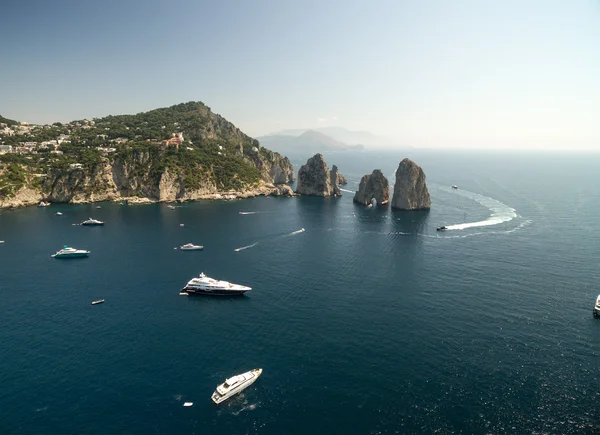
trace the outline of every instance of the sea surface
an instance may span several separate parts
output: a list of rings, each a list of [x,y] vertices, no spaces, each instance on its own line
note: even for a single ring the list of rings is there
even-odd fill
[[[0,212],[0,295],[0,434],[600,434],[600,321],[592,318],[593,303],[600,292],[600,155],[555,153],[448,152],[410,150],[392,153],[331,153],[324,157],[350,179],[341,198],[258,198],[245,200],[186,203],[171,211],[165,204],[122,206],[118,204],[60,205]],[[415,160],[425,170],[432,200],[432,210],[415,212],[369,209],[353,204],[352,198],[361,176],[380,167],[393,185],[395,168],[405,155]],[[177,294],[187,281],[199,273],[253,287],[246,296],[235,298],[188,297]],[[218,407],[209,400],[214,388],[227,377],[258,367],[265,371],[259,380],[242,394]],[[91,250],[89,259],[55,260],[49,256],[64,245]],[[174,248],[188,242],[205,245],[205,251],[185,252]],[[90,216],[107,222],[104,227],[75,226]],[[90,301],[105,298],[105,304],[92,306]],[[439,225],[450,226],[448,231],[436,232]]]

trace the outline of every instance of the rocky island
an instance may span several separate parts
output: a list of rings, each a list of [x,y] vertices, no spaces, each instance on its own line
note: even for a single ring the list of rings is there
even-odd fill
[[[359,189],[356,193],[353,199],[354,202],[364,205],[372,204],[372,200],[376,200],[376,205],[388,205],[390,198],[390,192],[388,180],[379,169],[375,169],[370,175],[368,174],[364,175],[361,180],[359,185]]]
[[[330,171],[326,162],[322,154],[319,153],[308,159],[306,164],[301,167],[298,173],[296,193],[303,195],[327,197],[332,196],[341,196],[342,193],[339,187],[340,182],[338,168],[334,165]]]
[[[294,181],[294,171],[289,159],[262,147],[258,141],[246,135],[231,123],[200,102],[190,102],[134,115],[107,116],[99,119],[74,121],[68,124],[32,125],[0,117],[0,207],[12,207],[37,204],[41,200],[52,202],[72,203],[131,200],[129,202],[184,201],[202,199],[230,199],[261,195],[294,195],[288,184]]]
[[[406,210],[430,209],[431,205],[430,195],[427,188],[425,175],[421,167],[411,160],[405,157],[400,163],[396,173],[396,179],[391,206],[395,209]]]

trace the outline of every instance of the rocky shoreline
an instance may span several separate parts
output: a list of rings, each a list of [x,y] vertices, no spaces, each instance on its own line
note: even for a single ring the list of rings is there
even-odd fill
[[[146,197],[134,196],[125,196],[110,194],[93,195],[84,197],[74,196],[69,202],[50,202],[50,204],[87,204],[101,202],[107,202],[126,203],[129,205],[135,205],[159,203],[180,203],[204,200],[233,200],[244,199],[261,196],[292,197],[296,195],[291,187],[285,184],[277,185],[270,183],[262,182],[259,186],[242,191],[199,192],[195,195],[191,195],[184,198],[172,198],[158,199]],[[31,206],[36,206],[45,199],[40,191],[25,187],[16,193],[16,195],[10,198],[0,198],[0,209],[13,209]]]

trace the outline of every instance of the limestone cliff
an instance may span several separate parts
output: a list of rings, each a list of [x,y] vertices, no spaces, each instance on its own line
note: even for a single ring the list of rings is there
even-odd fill
[[[405,157],[400,163],[396,173],[396,181],[394,186],[394,190],[392,202],[392,208],[406,210],[430,209],[431,205],[430,195],[427,188],[425,175],[421,167],[411,160]]]
[[[308,159],[306,164],[301,167],[298,173],[297,189],[297,193],[304,195],[320,196],[325,197],[329,196],[342,195],[337,185],[337,167],[334,171],[330,171],[324,158],[321,154],[316,154]],[[336,184],[332,186],[332,181]]]
[[[341,174],[338,174],[339,184],[340,185],[346,185],[348,183],[346,177]]]
[[[379,169],[375,169],[371,175],[367,174],[363,176],[360,182],[359,188],[353,199],[354,202],[364,205],[368,205],[372,203],[372,199],[376,200],[377,205],[385,205],[389,203],[390,197],[390,192],[388,180]]]
[[[333,166],[330,172],[330,180],[332,192],[331,193],[332,196],[340,196],[343,194],[342,193],[339,187],[340,183],[340,175],[338,169],[336,165],[333,165]]]

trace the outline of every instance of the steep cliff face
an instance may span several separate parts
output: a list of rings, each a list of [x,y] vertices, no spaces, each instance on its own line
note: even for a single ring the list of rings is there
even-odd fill
[[[292,164],[288,158],[280,155],[280,154],[263,148],[259,149],[254,145],[249,151],[245,149],[245,159],[251,163],[260,171],[263,181],[276,184],[288,184],[295,181],[295,176]]]
[[[339,186],[341,184],[340,181],[340,175],[338,169],[336,165],[333,165],[333,166],[330,172],[331,196],[340,196],[343,194],[342,193]]]
[[[324,158],[321,154],[317,154],[308,160],[306,164],[301,167],[298,173],[297,193],[304,195],[320,196],[325,197],[330,196],[341,195],[338,184],[338,177],[337,166],[334,171],[330,171]]]
[[[430,209],[431,203],[430,196],[427,188],[425,175],[421,167],[411,160],[405,157],[400,163],[396,173],[396,179],[392,202],[392,208],[406,210]]]
[[[383,174],[381,170],[377,169],[370,174],[368,174],[363,176],[360,182],[359,189],[354,196],[353,201],[360,204],[365,205],[371,204],[373,199],[375,199],[377,205],[385,205],[389,203],[390,197],[390,192],[388,180]]]

